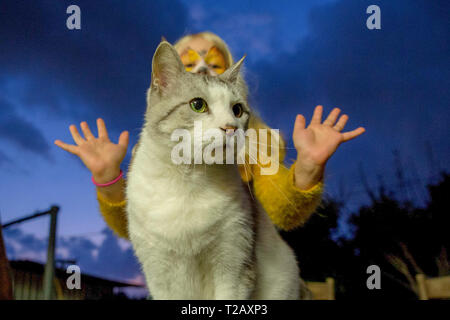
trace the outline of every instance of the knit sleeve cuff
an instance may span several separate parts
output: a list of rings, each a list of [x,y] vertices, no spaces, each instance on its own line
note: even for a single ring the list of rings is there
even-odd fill
[[[313,186],[310,188],[305,190],[298,188],[295,184],[295,163],[294,163],[289,170],[288,177],[289,185],[288,183],[288,188],[291,194],[295,197],[295,196],[308,197],[314,198],[321,195],[323,191],[324,187],[324,183],[323,178]]]
[[[126,199],[123,200],[119,202],[113,202],[109,201],[102,195],[101,194],[99,190],[97,188],[97,198],[99,202],[99,204],[106,207],[115,208],[121,208],[126,206]]]

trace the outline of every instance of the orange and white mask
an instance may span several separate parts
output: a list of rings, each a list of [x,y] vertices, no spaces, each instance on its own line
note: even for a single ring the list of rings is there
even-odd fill
[[[188,47],[181,55],[181,59],[185,67],[186,71],[194,73],[201,73],[210,75],[215,76],[223,73],[226,69],[226,63],[225,58],[222,52],[214,46],[207,51],[198,52]]]

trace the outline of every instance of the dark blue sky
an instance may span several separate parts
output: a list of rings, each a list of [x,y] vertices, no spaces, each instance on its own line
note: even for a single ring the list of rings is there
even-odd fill
[[[310,118],[315,105],[323,104],[327,113],[334,107],[339,107],[350,116],[348,129],[364,126],[367,130],[364,135],[342,146],[329,162],[326,174],[327,194],[335,196],[345,193],[344,216],[367,200],[358,170],[363,169],[370,185],[376,186],[380,176],[387,185],[396,185],[393,150],[398,149],[408,179],[417,180],[416,189],[401,196],[423,203],[424,183],[440,169],[449,169],[448,126],[450,54],[449,1],[355,1],[319,0],[282,2],[278,1],[165,1],[4,1],[0,1],[0,168],[2,175],[0,186],[0,213],[4,222],[56,204],[61,206],[59,229],[60,256],[77,257],[88,271],[130,279],[139,275],[126,242],[118,242],[107,232],[102,232],[105,226],[99,214],[90,175],[78,159],[52,145],[55,139],[71,142],[68,125],[86,120],[93,126],[97,117],[103,117],[114,139],[123,130],[129,130],[134,145],[141,125],[145,108],[145,92],[149,84],[151,57],[162,35],[172,42],[187,33],[211,30],[227,40],[236,59],[246,53],[246,73],[252,96],[252,104],[272,127],[280,128],[289,142],[296,113],[301,113]],[[44,250],[37,244],[46,237],[48,221],[44,218],[6,233],[9,254],[13,257],[44,258]],[[71,31],[66,28],[66,8],[73,3],[81,7],[82,30]],[[373,3],[381,7],[381,30],[368,30],[366,8]],[[110,270],[111,261],[124,267]],[[289,157],[294,158],[296,153],[290,148]]]

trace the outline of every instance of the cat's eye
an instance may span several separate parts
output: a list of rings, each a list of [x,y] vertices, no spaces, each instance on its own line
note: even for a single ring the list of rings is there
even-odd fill
[[[242,116],[244,109],[243,111],[243,107],[242,104],[238,103],[234,105],[233,105],[232,109],[233,113],[235,116],[235,117],[239,118]]]
[[[201,98],[195,98],[190,101],[190,106],[192,110],[199,113],[203,113],[207,111],[208,109],[207,104],[205,100]]]

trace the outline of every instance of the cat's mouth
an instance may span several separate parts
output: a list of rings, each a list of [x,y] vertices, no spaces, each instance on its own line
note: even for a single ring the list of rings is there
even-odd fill
[[[225,132],[226,136],[230,136],[234,135],[234,134],[237,129],[237,127],[233,126],[223,126],[225,127],[220,127],[221,130]]]
[[[208,134],[202,138],[202,148],[212,148],[216,147],[226,149],[233,148],[237,148],[245,144],[245,134],[243,134],[241,130],[238,130],[237,126],[226,125],[226,126],[217,127],[216,132],[220,132],[222,134],[219,136],[215,135],[211,136]]]

